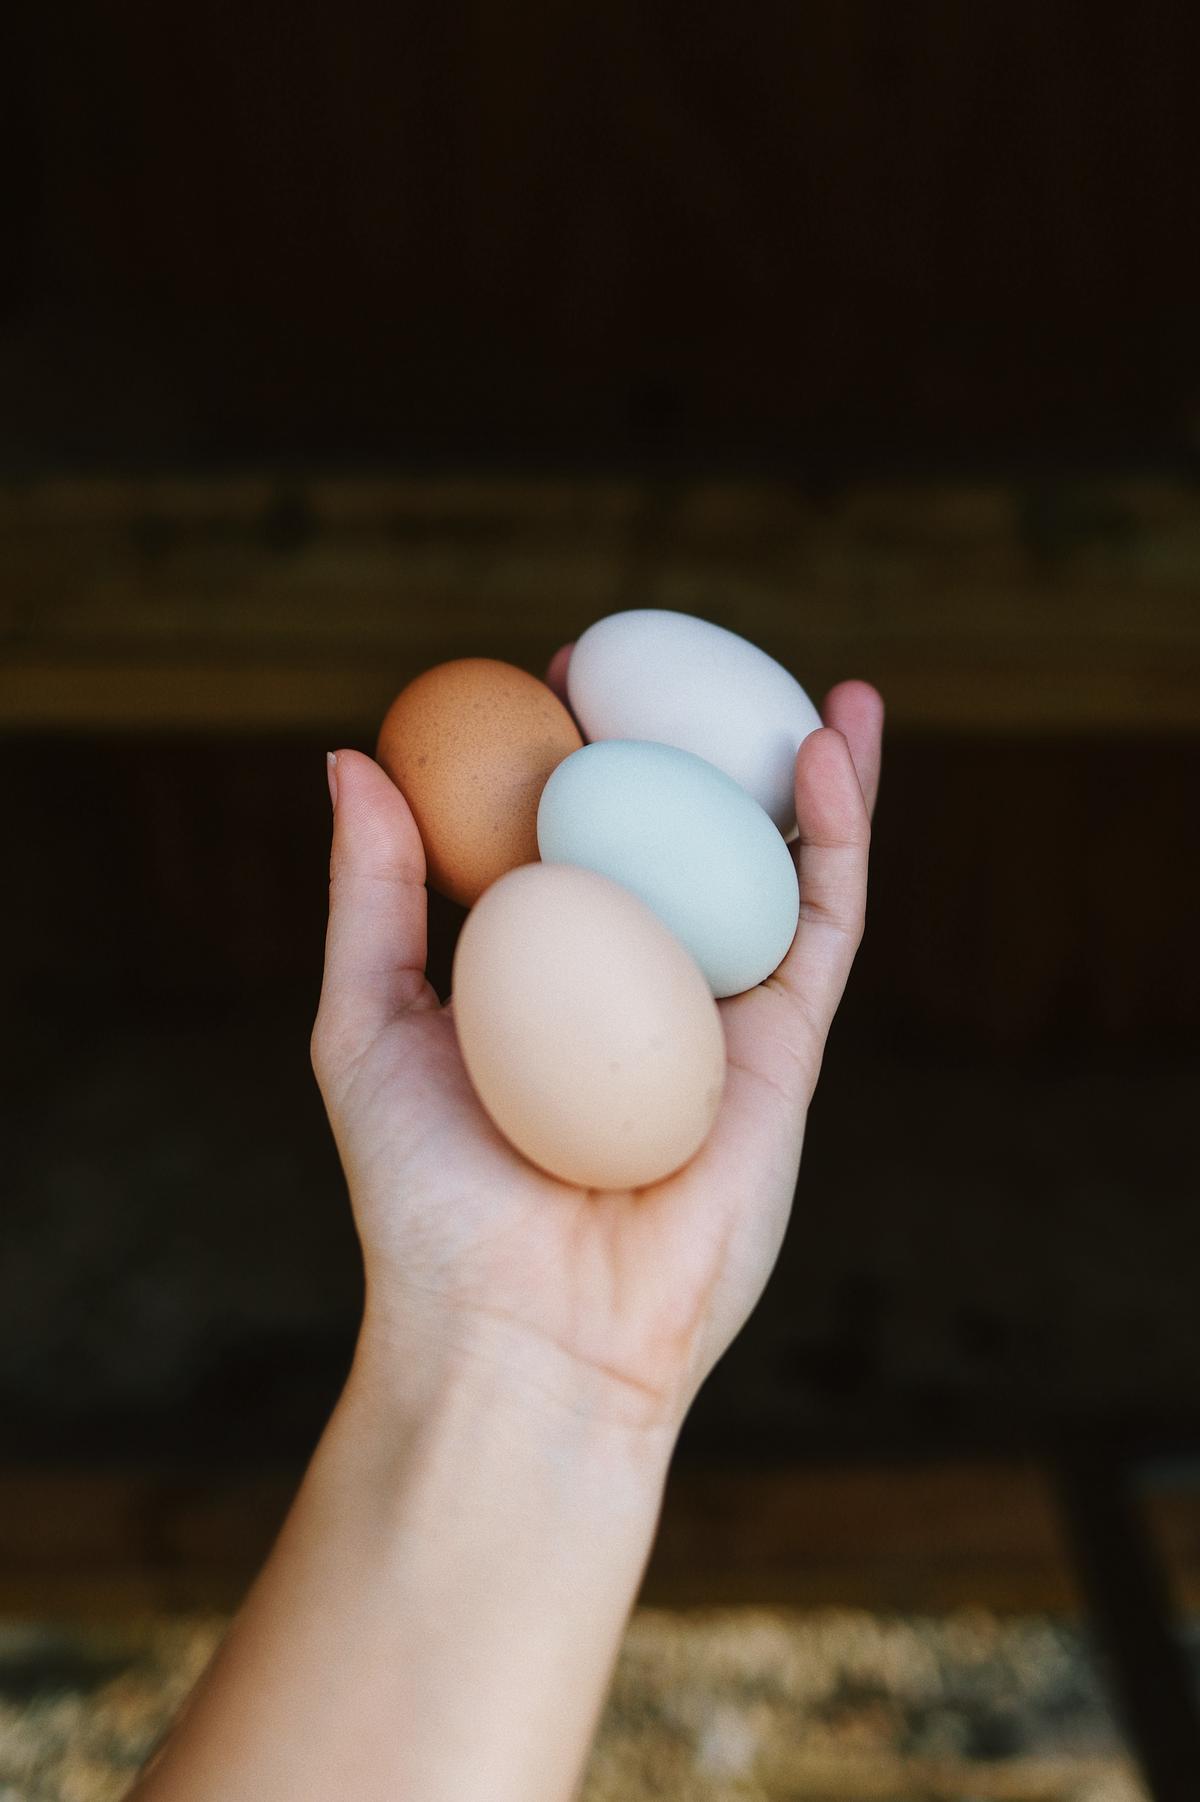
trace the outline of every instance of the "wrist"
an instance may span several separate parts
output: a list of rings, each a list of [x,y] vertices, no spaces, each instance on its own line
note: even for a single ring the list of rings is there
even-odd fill
[[[654,1534],[673,1434],[616,1423],[597,1410],[586,1382],[574,1390],[552,1363],[521,1368],[520,1338],[471,1344],[469,1356],[434,1355],[434,1346],[387,1332],[375,1312],[364,1325],[350,1377],[270,1558],[201,1689],[139,1794],[169,1796],[412,1796],[427,1802],[486,1795],[490,1802],[562,1802],[574,1789]],[[517,1372],[498,1354],[506,1343]]]
[[[574,1790],[654,1537],[674,1434],[607,1418],[586,1382],[575,1390],[552,1365],[509,1371],[497,1353],[504,1342],[520,1365],[520,1341],[492,1341],[457,1359],[417,1358],[413,1344],[382,1331],[377,1316],[364,1325],[350,1378],[310,1474],[310,1508],[318,1537],[340,1535],[362,1565],[373,1617],[402,1623],[422,1641],[421,1659],[403,1676],[406,1718],[418,1723],[407,1746],[406,1793],[436,1796],[486,1795],[494,1802],[564,1798]],[[448,1734],[437,1725],[459,1710],[463,1731]]]
[[[598,1499],[597,1516],[608,1520],[622,1503],[629,1517],[647,1516],[652,1532],[680,1425],[673,1413],[603,1371],[579,1362],[519,1324],[496,1319],[456,1321],[441,1313],[436,1326],[424,1326],[417,1311],[406,1311],[402,1326],[388,1309],[368,1304],[341,1406],[379,1449],[381,1480],[388,1485],[411,1485],[419,1479],[497,1480],[509,1492],[532,1483],[569,1506],[574,1491],[602,1483],[606,1499]]]

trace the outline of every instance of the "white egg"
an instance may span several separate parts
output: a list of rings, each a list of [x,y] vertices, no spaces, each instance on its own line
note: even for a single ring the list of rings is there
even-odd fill
[[[761,982],[779,966],[793,939],[798,919],[799,893],[792,856],[776,825],[738,783],[708,761],[690,752],[660,742],[611,740],[586,745],[560,762],[543,787],[537,817],[538,845],[542,862],[575,865],[608,876],[642,898],[693,955],[717,998],[739,993]]]
[[[794,781],[795,756],[801,742],[823,723],[816,708],[793,674],[757,646],[727,629],[697,617],[666,609],[634,609],[608,615],[587,628],[574,646],[567,672],[568,701],[588,741],[620,739],[661,742],[696,754],[726,773],[759,803],[785,838],[795,838]]]

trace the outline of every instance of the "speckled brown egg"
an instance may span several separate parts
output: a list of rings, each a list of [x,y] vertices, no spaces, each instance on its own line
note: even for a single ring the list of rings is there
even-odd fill
[[[439,664],[417,676],[393,701],[380,730],[376,756],[409,803],[425,847],[428,885],[468,907],[503,873],[538,859],[537,815],[542,789],[555,767],[583,743],[569,712],[549,687],[525,670],[497,659],[463,658]]]

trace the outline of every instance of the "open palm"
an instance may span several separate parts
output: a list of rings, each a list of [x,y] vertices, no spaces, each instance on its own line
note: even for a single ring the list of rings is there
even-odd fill
[[[358,751],[339,751],[324,984],[312,1042],[313,1061],[347,1178],[366,1267],[368,1313],[413,1366],[462,1358],[502,1358],[517,1382],[631,1425],[678,1425],[696,1390],[756,1303],[778,1253],[794,1194],[808,1106],[818,1077],[825,1040],[863,930],[871,817],[879,778],[883,702],[868,684],[847,681],[830,692],[821,711],[826,726],[803,742],[796,760],[800,920],[791,948],[777,971],[758,987],[719,1002],[729,1069],[717,1119],[700,1150],[678,1173],[641,1189],[601,1191],[576,1188],[533,1167],[499,1134],[475,1097],[458,1050],[452,997],[443,1007],[426,977],[426,855],[405,798],[378,765]],[[564,700],[568,645],[553,658],[547,679]]]

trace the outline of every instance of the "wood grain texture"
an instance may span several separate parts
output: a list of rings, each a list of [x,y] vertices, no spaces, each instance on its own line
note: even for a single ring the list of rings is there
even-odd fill
[[[760,1470],[680,1469],[669,1483],[659,1535],[640,1595],[644,1605],[685,1608],[730,1605],[842,1606],[924,1613],[982,1606],[1005,1612],[1050,1611],[1074,1616],[1080,1605],[1049,1486],[1037,1468],[1015,1462]],[[234,1606],[267,1552],[299,1481],[299,1471],[232,1472],[221,1477],[195,1468],[9,1469],[0,1478],[0,1611],[134,1614],[141,1610]],[[1148,1512],[1182,1609],[1200,1608],[1200,1497],[1184,1488],[1151,1495]]]
[[[295,482],[246,477],[71,480],[10,486],[0,494],[0,728],[11,730],[317,730],[371,737],[393,693],[424,666],[457,655],[492,655],[541,671],[557,646],[606,613],[635,605],[695,611],[751,638],[790,666],[816,695],[851,674],[876,682],[887,698],[893,728],[1018,734],[1192,732],[1200,727],[1200,508],[1189,486],[1135,481],[1040,491],[1006,487],[862,487],[822,502],[785,483],[325,477]]]

